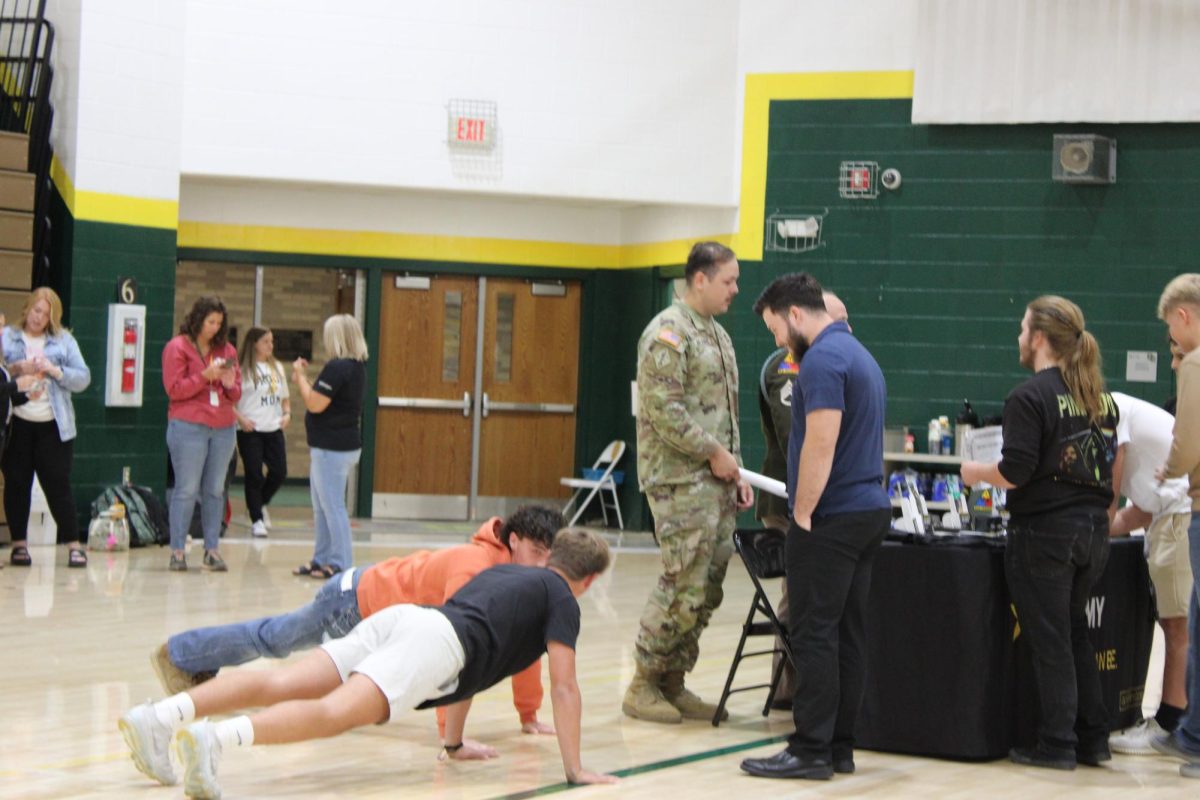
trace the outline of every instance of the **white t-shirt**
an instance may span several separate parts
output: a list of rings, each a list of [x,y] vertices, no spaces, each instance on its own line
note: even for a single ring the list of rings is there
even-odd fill
[[[258,376],[243,374],[242,395],[237,404],[237,412],[254,423],[256,431],[266,433],[280,430],[283,412],[282,401],[289,397],[289,390],[281,367],[276,360],[269,363],[257,362],[255,368]]]
[[[48,422],[54,420],[54,413],[49,401],[47,382],[50,378],[44,378],[27,392],[28,402],[14,408],[13,413],[20,418],[32,422]],[[22,336],[25,343],[25,358],[29,360],[44,354],[46,339],[45,335],[33,336],[22,331]]]
[[[1120,414],[1117,430],[1117,444],[1126,446],[1120,491],[1136,505],[1156,518],[1165,514],[1190,513],[1191,503],[1188,493],[1189,484],[1186,476],[1160,483],[1154,477],[1154,472],[1166,462],[1172,442],[1175,419],[1169,412],[1143,400],[1118,392],[1111,392]]]

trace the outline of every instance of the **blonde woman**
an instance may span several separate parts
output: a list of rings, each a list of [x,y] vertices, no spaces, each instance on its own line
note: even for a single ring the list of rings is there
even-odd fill
[[[314,513],[315,545],[313,559],[295,570],[294,574],[326,579],[352,565],[350,524],[345,499],[349,471],[358,462],[361,452],[361,435],[360,422],[365,394],[367,349],[360,326],[353,316],[338,313],[325,321],[323,336],[328,360],[314,383],[310,383],[305,373],[309,362],[298,357],[293,364],[293,377],[307,412],[305,419],[306,435],[311,454],[310,490]]]
[[[287,472],[284,430],[290,422],[290,399],[284,368],[273,356],[273,333],[267,328],[251,327],[245,336],[240,356],[243,378],[243,393],[235,408],[238,425],[236,445],[243,461],[245,478],[245,499],[252,526],[252,536],[265,538],[268,534],[267,505],[284,482]]]
[[[91,374],[71,333],[62,326],[62,302],[56,293],[46,286],[31,291],[16,325],[3,328],[2,343],[3,357],[13,373],[27,376],[36,373],[41,379],[25,394],[26,402],[15,405],[11,433],[1,464],[5,480],[4,505],[13,542],[10,562],[15,566],[30,566],[32,562],[27,546],[27,530],[34,477],[38,478],[61,538],[69,542],[68,567],[86,567],[87,555],[80,540],[77,514],[70,483],[76,425],[71,395],[89,387]]]

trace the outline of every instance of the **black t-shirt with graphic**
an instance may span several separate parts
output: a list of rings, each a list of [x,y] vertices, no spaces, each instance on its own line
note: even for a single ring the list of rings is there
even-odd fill
[[[529,666],[546,652],[549,641],[556,641],[574,650],[580,627],[580,608],[565,578],[550,569],[506,564],[485,569],[461,588],[438,610],[448,618],[463,646],[465,659],[456,690],[449,695],[424,702],[418,708],[446,705],[468,698]]]
[[[1006,399],[1003,414],[1003,449],[999,470],[1004,478],[1017,487],[1007,492],[1007,508],[1015,516],[1047,515],[1076,508],[1106,510],[1112,499],[1112,465],[1116,452],[1116,428],[1119,412],[1110,394],[1104,392],[1102,413],[1097,424],[1089,422],[1086,411],[1074,401],[1059,368],[1053,367],[1040,371],[1012,391]]]
[[[334,451],[353,451],[362,447],[360,424],[365,393],[366,375],[365,364],[361,361],[337,357],[326,363],[312,386],[315,391],[330,398],[330,403],[326,410],[318,414],[307,412],[305,419],[307,442],[310,447]]]

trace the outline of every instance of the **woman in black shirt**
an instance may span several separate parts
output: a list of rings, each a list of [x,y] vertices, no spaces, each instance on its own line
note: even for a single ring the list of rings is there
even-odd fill
[[[310,384],[305,373],[308,361],[298,357],[293,364],[293,377],[306,409],[305,424],[307,440],[311,452],[310,491],[314,511],[315,545],[313,558],[293,573],[324,579],[350,567],[352,562],[350,524],[345,498],[349,472],[358,463],[362,446],[360,425],[366,381],[365,362],[369,353],[360,327],[354,316],[340,314],[329,317],[324,326],[324,343],[328,360],[315,382]]]

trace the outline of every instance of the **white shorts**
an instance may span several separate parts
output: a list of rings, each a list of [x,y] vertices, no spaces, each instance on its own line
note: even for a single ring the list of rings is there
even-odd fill
[[[344,683],[352,673],[362,674],[374,682],[389,701],[391,720],[422,703],[452,693],[457,687],[459,674],[464,667],[465,656],[461,643],[448,619],[437,610],[413,605],[395,605],[380,611],[361,622],[344,638],[329,641],[321,645],[334,662]]]

